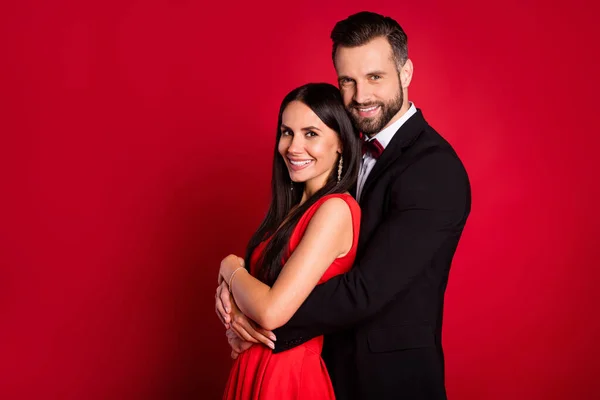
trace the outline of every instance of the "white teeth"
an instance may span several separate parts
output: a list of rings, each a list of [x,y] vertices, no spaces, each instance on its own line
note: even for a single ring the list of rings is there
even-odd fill
[[[311,162],[312,162],[312,160],[300,161],[294,161],[290,160],[290,163],[295,166],[301,166],[306,165]]]
[[[372,106],[374,107],[366,108],[360,108],[358,109],[362,112],[367,112],[375,110],[378,106]]]

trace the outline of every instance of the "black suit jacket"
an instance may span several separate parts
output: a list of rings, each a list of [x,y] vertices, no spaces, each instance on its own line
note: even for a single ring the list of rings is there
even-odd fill
[[[470,183],[462,163],[452,148],[425,120],[419,109],[398,130],[370,173],[362,191],[360,203],[362,211],[361,230],[355,264],[350,272],[333,278],[316,288],[288,323],[275,331],[277,338],[275,352],[284,351],[319,335],[326,335],[323,354],[338,399],[445,399],[444,368],[442,345],[442,319],[444,295],[451,263],[470,209]]]

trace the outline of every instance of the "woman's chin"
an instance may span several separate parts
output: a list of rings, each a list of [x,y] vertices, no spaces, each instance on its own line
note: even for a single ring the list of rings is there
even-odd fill
[[[293,183],[305,183],[308,178],[302,174],[299,174],[292,171],[290,171],[290,178]]]

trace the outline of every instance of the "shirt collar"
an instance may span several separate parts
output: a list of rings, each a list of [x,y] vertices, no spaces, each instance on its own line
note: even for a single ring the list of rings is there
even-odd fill
[[[417,110],[415,106],[412,102],[409,102],[410,106],[408,110],[396,121],[381,131],[372,138],[368,139],[372,141],[375,137],[383,147],[385,149],[392,139],[395,134],[400,128],[411,116],[415,114]]]

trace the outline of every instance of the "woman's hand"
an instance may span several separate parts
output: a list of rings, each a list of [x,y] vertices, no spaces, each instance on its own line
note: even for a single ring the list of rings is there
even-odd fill
[[[230,330],[236,334],[241,340],[253,343],[261,343],[274,350],[274,342],[276,338],[273,332],[265,330],[249,319],[241,312],[231,297],[231,296],[225,281],[217,289],[215,297],[216,304],[215,309],[216,313],[226,329]]]
[[[218,284],[224,281],[228,284],[230,283],[232,274],[239,268],[245,265],[244,259],[235,255],[231,254],[226,257],[221,261],[218,280]]]

